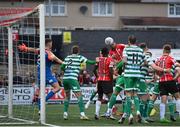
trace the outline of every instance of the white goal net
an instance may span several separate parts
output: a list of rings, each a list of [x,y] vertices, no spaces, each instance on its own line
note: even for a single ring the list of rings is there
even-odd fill
[[[37,99],[38,93],[37,86],[38,82],[36,76],[37,78],[37,70],[36,65],[38,54],[27,52],[23,52],[18,49],[18,46],[24,44],[29,47],[38,48],[42,49],[40,52],[40,56],[45,54],[43,54],[44,46],[44,37],[45,39],[44,30],[44,7],[45,6],[41,5],[36,8],[6,8],[0,7],[0,124],[25,124],[36,123],[41,117],[41,123],[45,122],[45,115],[41,113],[43,116],[40,117],[38,114]],[[39,58],[43,61],[40,63],[45,65],[43,58]],[[46,110],[45,108],[41,108],[42,112]],[[44,83],[42,78],[41,84]],[[43,97],[45,92],[42,92]],[[41,100],[44,101],[44,99]]]

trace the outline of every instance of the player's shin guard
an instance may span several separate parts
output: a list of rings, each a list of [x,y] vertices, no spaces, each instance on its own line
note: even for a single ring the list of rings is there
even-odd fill
[[[137,114],[140,110],[139,107],[139,100],[138,96],[135,96],[133,97],[136,110]]]
[[[52,91],[50,91],[46,97],[46,101],[47,101],[52,97],[53,97],[55,93]]]
[[[132,103],[131,98],[132,97],[128,96],[126,98],[126,111],[129,117],[132,112],[131,109],[131,101]]]
[[[149,117],[150,113],[152,110],[154,106],[154,101],[153,100],[149,100],[147,107],[148,105],[147,109],[147,113]]]
[[[68,112],[69,104],[69,100],[67,99],[65,100],[64,101],[64,112]]]
[[[78,103],[80,111],[80,112],[84,112],[84,108],[83,97],[81,96],[79,97],[78,98]]]
[[[177,100],[176,101],[176,109],[179,113],[179,117],[180,115],[180,99],[179,99]]]

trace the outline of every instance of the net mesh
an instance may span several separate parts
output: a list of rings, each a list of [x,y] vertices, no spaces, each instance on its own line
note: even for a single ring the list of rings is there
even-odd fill
[[[36,90],[37,78],[36,60],[38,56],[36,54],[28,52],[22,52],[18,49],[18,45],[24,44],[27,46],[37,48],[39,47],[39,12],[37,8],[33,10],[28,8],[22,9],[24,8],[1,8],[0,11],[0,124],[15,123],[19,123],[28,122],[24,120],[33,121],[37,121],[39,118],[38,113],[38,109],[36,104],[37,102],[37,94]],[[13,74],[12,72],[13,80],[13,118],[8,118],[8,31],[8,27],[12,27],[13,43]]]

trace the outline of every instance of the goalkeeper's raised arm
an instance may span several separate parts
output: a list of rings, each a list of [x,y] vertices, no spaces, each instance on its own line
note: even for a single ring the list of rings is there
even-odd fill
[[[18,49],[23,52],[33,52],[37,54],[39,53],[39,49],[38,48],[34,48],[28,47],[23,43],[22,44],[18,46]]]
[[[45,42],[45,51],[47,54],[48,58],[50,61],[54,61],[59,64],[62,64],[64,62],[57,57],[51,52],[52,46],[52,40],[50,39],[46,39]],[[39,48],[37,48],[27,47],[23,42],[22,45],[19,45],[18,48],[20,51],[25,52],[32,52],[36,54],[39,54],[40,51]]]

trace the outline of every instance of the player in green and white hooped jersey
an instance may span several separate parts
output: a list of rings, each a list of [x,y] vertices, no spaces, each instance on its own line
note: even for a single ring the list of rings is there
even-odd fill
[[[140,47],[136,46],[136,37],[132,35],[128,37],[129,45],[129,46],[124,49],[123,56],[124,57],[123,59],[125,63],[124,76],[125,85],[126,97],[126,110],[129,116],[129,124],[132,124],[133,122],[133,116],[131,110],[131,98],[133,98],[136,110],[137,117],[137,121],[140,122],[141,122],[141,116],[139,106],[139,99],[137,95],[138,88],[137,85],[142,77],[141,68],[142,65],[147,62],[146,59],[145,55],[144,55],[143,51]],[[165,71],[161,68],[157,68],[157,66],[154,67],[160,71]],[[152,64],[148,63],[152,66],[156,65],[154,64]]]
[[[129,124],[132,124],[133,122],[133,117],[131,109],[131,103],[133,98],[136,109],[136,113],[138,117],[138,122],[141,122],[141,115],[139,109],[139,99],[137,95],[137,90],[136,86],[138,82],[140,77],[141,77],[141,73],[140,69],[142,62],[143,64],[144,58],[143,50],[136,46],[136,37],[132,35],[128,37],[128,40],[129,46],[124,49],[123,54],[123,61],[125,62],[124,75],[125,88],[126,94],[126,110],[129,117]]]
[[[66,95],[64,102],[64,114],[63,116],[66,121],[68,118],[68,111],[70,96],[70,90],[72,90],[77,98],[80,110],[80,119],[88,120],[87,119],[89,118],[85,115],[84,111],[84,107],[83,98],[80,88],[80,86],[78,81],[78,77],[80,70],[82,62],[83,63],[89,64],[93,64],[97,63],[95,61],[87,60],[88,59],[81,55],[79,55],[79,52],[80,50],[78,46],[73,46],[72,49],[72,55],[68,55],[64,60],[64,62],[62,66],[61,67],[64,71],[63,83],[64,87],[64,88]]]
[[[164,70],[164,69],[157,66],[155,64],[152,59],[152,55],[151,54],[148,50],[148,48],[146,44],[147,43],[142,43],[139,45],[142,50],[143,48],[143,50],[145,57],[145,61],[144,63],[141,67],[141,72],[142,76],[139,83],[138,82],[138,86],[137,86],[139,90],[138,92],[140,99],[140,111],[143,118],[143,121],[141,121],[145,123],[152,122],[152,120],[148,118],[147,109],[148,111],[147,101],[149,100],[148,87],[146,82],[146,78],[149,78],[147,77],[148,75],[148,69],[151,67],[155,70],[163,72],[163,71],[167,71],[169,70]]]

